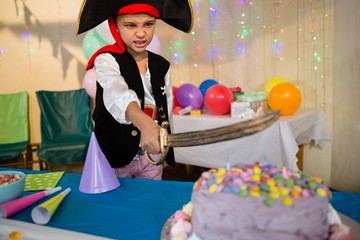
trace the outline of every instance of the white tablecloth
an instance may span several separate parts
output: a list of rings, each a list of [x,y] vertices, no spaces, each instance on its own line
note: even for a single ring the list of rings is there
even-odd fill
[[[331,137],[327,129],[326,122],[327,117],[325,113],[318,110],[300,109],[293,116],[283,116],[274,124],[263,131],[250,136],[228,141],[217,143],[199,146],[175,148],[175,154],[176,162],[184,164],[213,168],[226,167],[227,163],[231,164],[242,163],[267,162],[273,164],[280,164],[288,167],[293,170],[298,170],[296,153],[298,152],[298,145],[307,144],[313,141],[318,147],[323,148],[327,142],[331,141]],[[235,123],[242,120],[228,116],[216,116],[204,114],[200,116],[183,116],[173,115],[174,127],[174,133],[210,129]]]

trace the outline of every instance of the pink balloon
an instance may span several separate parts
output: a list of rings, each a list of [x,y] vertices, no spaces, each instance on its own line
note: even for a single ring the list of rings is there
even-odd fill
[[[152,53],[160,54],[161,50],[161,46],[160,41],[156,34],[155,33],[151,42],[147,47],[146,49],[149,51],[154,52]]]
[[[87,93],[91,98],[95,99],[96,93],[96,71],[92,68],[93,69],[89,69],[85,74],[83,81],[83,86],[85,89]]]

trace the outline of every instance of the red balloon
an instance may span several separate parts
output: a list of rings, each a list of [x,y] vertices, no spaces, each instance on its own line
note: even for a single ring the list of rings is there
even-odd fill
[[[280,110],[280,115],[284,116],[288,116],[291,115],[296,112],[299,107],[301,103],[301,95],[299,89],[294,85],[290,83],[279,83],[271,89],[271,90],[268,97],[268,104],[272,110]]]
[[[220,84],[217,84],[212,86],[206,91],[205,98],[204,102],[205,106],[210,113],[216,115],[224,115],[229,113],[231,108],[231,104],[234,100],[234,97],[232,92],[229,88],[224,85]]]
[[[172,88],[173,96],[173,109],[179,106],[180,106],[180,105],[177,100],[176,98],[176,94],[178,87],[173,86]]]

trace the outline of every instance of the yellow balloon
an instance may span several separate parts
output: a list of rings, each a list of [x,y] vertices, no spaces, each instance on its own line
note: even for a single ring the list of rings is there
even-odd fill
[[[270,79],[263,85],[263,91],[268,92],[266,93],[270,93],[271,89],[275,86],[280,83],[285,83],[285,82],[289,83],[291,82],[287,79],[283,77],[274,77]]]

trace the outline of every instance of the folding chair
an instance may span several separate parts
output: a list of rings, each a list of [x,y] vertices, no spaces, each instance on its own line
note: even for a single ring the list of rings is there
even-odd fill
[[[0,94],[0,167],[5,167],[32,168],[32,155],[29,137],[29,103],[28,92],[17,92],[19,93]]]
[[[40,109],[41,114],[40,118],[41,134],[41,142],[40,147],[37,152],[38,158],[45,163],[48,170],[54,170],[54,168],[64,169],[73,164],[83,164],[85,160],[88,146],[93,128],[93,124],[91,115],[90,98],[84,89],[64,91],[37,91],[36,94]]]

